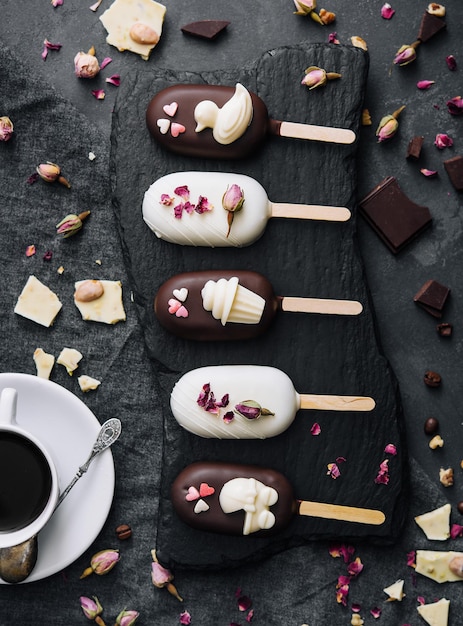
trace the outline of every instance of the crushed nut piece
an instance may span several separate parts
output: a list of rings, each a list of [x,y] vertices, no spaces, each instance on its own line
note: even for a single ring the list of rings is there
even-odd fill
[[[431,439],[429,443],[429,447],[432,449],[442,448],[444,444],[444,442],[440,435],[436,435]]]
[[[439,472],[439,477],[440,481],[443,486],[448,487],[453,486],[454,482],[454,473],[453,468],[446,468],[448,469],[441,468]]]
[[[319,10],[319,16],[322,22],[326,25],[334,22],[336,18],[336,16],[334,12],[328,11],[323,8]]]
[[[362,113],[361,122],[363,126],[368,126],[372,124],[371,116],[369,110],[367,109],[363,109]]]
[[[364,622],[364,621],[358,613],[354,613],[353,615],[352,613],[351,623],[350,621],[351,626],[363,626]]]
[[[427,8],[427,12],[438,17],[444,17],[446,13],[446,10],[444,6],[440,4],[436,3],[430,3]]]

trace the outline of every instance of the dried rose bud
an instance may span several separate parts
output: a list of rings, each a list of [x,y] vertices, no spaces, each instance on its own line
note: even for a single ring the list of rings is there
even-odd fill
[[[108,549],[97,552],[91,559],[90,566],[86,568],[80,577],[82,579],[94,573],[98,575],[104,575],[110,572],[120,559],[119,550],[109,549]]]
[[[323,69],[316,66],[309,66],[305,71],[305,75],[300,84],[307,86],[311,90],[325,85],[327,81],[336,79],[341,78],[341,74],[333,72],[327,72]]]
[[[151,555],[153,560],[151,572],[151,576],[153,585],[159,588],[166,588],[172,595],[182,602],[183,600],[178,593],[176,588],[171,581],[172,581],[174,577],[172,573],[167,569],[162,566],[157,559],[156,550],[151,550]]]
[[[446,102],[448,109],[449,113],[453,115],[459,115],[463,114],[463,100],[461,96],[457,96]]]
[[[6,116],[2,116],[0,119],[0,141],[5,141],[3,142],[9,141],[13,133],[13,124],[10,118]]]
[[[409,45],[404,45],[400,47],[396,54],[394,58],[393,63],[400,66],[404,66],[407,65],[415,60],[417,56],[416,49],[421,42],[420,41],[416,41]]]
[[[80,599],[80,604],[86,618],[95,621],[100,626],[104,626],[104,623],[100,616],[103,611],[103,608],[95,595],[93,599],[83,596]]]
[[[455,71],[457,67],[457,63],[455,57],[452,55],[448,55],[446,58],[446,62],[449,69],[449,70],[454,71]]]
[[[115,626],[133,626],[138,618],[140,614],[134,610],[125,610],[120,612],[116,619]]]
[[[71,187],[70,183],[61,175],[61,169],[56,163],[48,162],[37,166],[36,171],[40,178],[46,182],[51,183],[57,181],[65,186],[69,188]]]
[[[83,225],[83,221],[87,218],[91,211],[86,211],[79,214],[80,215],[72,214],[68,215],[56,225],[57,230],[57,234],[63,234],[64,238],[67,238],[75,234],[80,231]]]
[[[74,59],[75,73],[78,78],[93,78],[100,72],[100,67],[96,56],[93,54],[91,49],[88,53],[82,52],[78,52]]]
[[[293,0],[297,11],[294,13],[297,15],[306,16],[308,15],[317,22],[322,23],[320,17],[315,13],[316,5],[316,0]]]
[[[275,415],[267,409],[263,408],[260,404],[252,400],[247,400],[234,406],[235,411],[247,419],[252,420],[257,419],[262,416],[269,415]]]
[[[378,142],[382,142],[386,140],[390,139],[396,134],[399,125],[398,120],[399,115],[405,107],[405,105],[396,110],[392,115],[384,116],[381,120],[376,131],[376,135],[378,138]]]
[[[244,192],[237,184],[233,184],[228,187],[222,198],[222,206],[228,213],[227,220],[228,218],[228,228],[227,237],[229,235],[234,218],[234,214],[242,209],[244,202]]]
[[[453,140],[449,135],[442,133],[438,133],[436,136],[434,143],[435,146],[440,149],[444,149],[445,147],[449,147],[453,146]]]

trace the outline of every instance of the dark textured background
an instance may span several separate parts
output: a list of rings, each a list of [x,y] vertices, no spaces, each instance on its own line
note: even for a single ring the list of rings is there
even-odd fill
[[[125,422],[124,436],[114,449],[117,483],[113,511],[95,544],[73,566],[47,580],[15,588],[0,587],[0,624],[86,623],[77,602],[80,595],[98,595],[110,624],[123,606],[141,611],[140,623],[176,624],[181,610],[190,610],[194,623],[211,624],[245,623],[236,606],[235,589],[239,587],[253,599],[256,624],[347,624],[351,613],[335,604],[336,577],[346,571],[343,563],[330,557],[325,542],[293,549],[259,564],[223,574],[178,572],[175,580],[186,602],[182,605],[163,590],[154,589],[149,579],[150,550],[154,544],[160,450],[159,422],[145,418],[160,399],[156,379],[151,376],[123,265],[109,201],[109,135],[116,88],[104,85],[104,77],[116,72],[127,78],[141,66],[200,71],[241,67],[274,47],[302,42],[326,42],[329,31],[336,30],[341,43],[348,43],[351,35],[361,35],[369,45],[370,67],[365,104],[372,114],[373,126],[361,129],[357,162],[359,198],[387,175],[394,175],[414,202],[430,206],[435,227],[395,258],[361,220],[358,224],[358,236],[384,351],[398,378],[404,407],[410,448],[425,473],[412,461],[412,496],[410,518],[448,500],[454,504],[461,499],[461,419],[459,415],[461,384],[461,346],[458,321],[461,317],[461,197],[451,188],[441,161],[462,151],[461,119],[449,116],[444,102],[461,92],[461,70],[450,73],[444,57],[452,52],[460,62],[461,6],[455,1],[447,3],[447,31],[419,48],[417,62],[406,68],[391,67],[391,60],[400,45],[414,41],[426,3],[393,2],[397,14],[388,23],[380,17],[381,2],[364,1],[348,6],[340,0],[333,0],[325,7],[338,13],[335,26],[322,28],[308,19],[293,16],[291,1],[206,5],[199,1],[169,3],[163,39],[148,63],[108,47],[98,15],[67,0],[57,9],[36,0],[14,2],[7,0],[2,6],[1,38],[25,64],[19,68],[6,52],[2,55],[1,114],[25,111],[15,122],[16,142],[2,151],[1,255],[3,276],[1,370],[34,372],[31,354],[39,342],[55,354],[65,341],[81,347],[104,382],[97,393],[83,398],[101,421],[116,412]],[[416,597],[422,594],[428,602],[444,595],[452,601],[450,624],[457,624],[461,590],[459,583],[441,586],[419,577],[415,587],[405,556],[410,549],[429,547],[461,549],[461,540],[434,546],[410,523],[393,551],[357,546],[357,553],[365,564],[364,574],[351,584],[350,601],[360,603],[366,624],[378,623],[367,612],[375,605],[383,606],[382,625],[417,624]],[[70,301],[73,280],[94,268],[95,258],[102,258],[106,278],[122,278],[129,322],[106,330],[82,324],[71,306],[65,307],[51,332],[16,318],[11,311],[17,296],[32,268]],[[434,320],[412,302],[413,293],[431,277],[453,288],[444,319],[455,323],[455,335],[448,341],[437,337]],[[107,546],[117,547],[113,528],[122,521],[132,524],[135,534],[130,542],[121,545],[122,561],[107,577],[77,580],[92,553]],[[70,195],[64,188],[26,187],[22,184],[40,160],[57,160],[74,185]],[[224,36],[212,45],[184,37],[178,27],[192,20],[213,17],[233,22]],[[99,59],[111,55],[113,63],[92,83],[74,78],[72,59],[77,51],[95,45]],[[83,235],[67,242],[57,241],[53,234],[55,222],[76,207],[95,209]],[[380,118],[403,104],[408,105],[400,119],[400,132],[389,144],[377,145],[373,133]],[[422,431],[424,419],[432,414],[440,419],[445,448],[431,453]],[[383,587],[405,577],[407,596],[402,603],[384,603]],[[407,141],[415,134],[426,135],[421,164],[405,161]],[[438,482],[439,466],[454,465],[457,474],[454,488],[445,490]],[[439,370],[444,380],[441,390],[430,390],[422,384],[425,369]],[[455,148],[440,152],[432,144],[436,132],[448,132],[455,140]],[[60,52],[51,52],[45,63],[40,56],[44,37],[64,44]],[[76,392],[76,383],[57,367],[53,379]],[[52,267],[43,266],[40,252],[51,245],[56,253]],[[25,259],[23,249],[33,238],[41,249],[35,258]],[[428,92],[417,91],[415,81],[426,78],[437,82]],[[428,180],[419,173],[419,166],[440,170],[438,179]],[[95,101],[89,90],[105,86],[107,100]],[[63,263],[67,272],[58,280],[55,269]],[[93,165],[86,160],[89,149],[98,155]],[[5,70],[13,85],[5,92]],[[462,521],[453,506],[452,521]],[[56,119],[68,118],[59,131]]]

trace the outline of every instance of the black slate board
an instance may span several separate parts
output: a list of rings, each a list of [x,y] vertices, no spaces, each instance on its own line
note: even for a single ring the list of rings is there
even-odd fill
[[[272,118],[358,129],[368,65],[368,54],[349,45],[303,44],[272,50],[240,70],[198,73],[161,70],[137,71],[121,85],[114,112],[111,159],[113,199],[135,302],[144,330],[147,349],[164,392],[164,451],[160,511],[157,521],[157,553],[165,565],[194,568],[238,565],[317,538],[369,539],[378,543],[391,543],[398,537],[405,515],[406,450],[403,435],[403,419],[395,377],[381,352],[356,239],[356,146],[338,146],[271,137],[254,157],[241,162],[219,162],[179,157],[160,148],[147,133],[144,117],[149,100],[159,90],[176,83],[243,84],[263,99]],[[280,219],[271,220],[262,239],[246,249],[213,249],[180,247],[158,240],[141,219],[141,205],[145,189],[163,174],[191,169],[241,172],[256,178],[265,188],[271,201],[347,205],[354,215],[348,224],[314,223]],[[169,397],[173,385],[183,372],[206,364],[268,364],[286,371],[298,392],[373,395],[378,407],[369,415],[300,411],[293,425],[281,436],[263,441],[222,441],[201,439],[182,430],[170,414]],[[297,518],[285,532],[274,538],[231,538],[190,529],[178,520],[170,505],[169,490],[173,479],[183,467],[196,460],[238,461],[272,467],[284,473],[293,484],[297,498],[382,509],[388,518],[380,528],[308,518]],[[243,343],[195,343],[173,337],[160,327],[153,313],[153,298],[160,284],[175,273],[209,268],[254,269],[269,277],[277,294],[357,299],[365,305],[359,319],[282,313],[266,336]],[[306,67],[313,65],[342,74],[342,78],[312,92],[299,85]],[[388,442],[397,445],[398,455],[389,458],[390,484],[374,484]],[[340,477],[335,480],[327,475],[327,464],[345,456]],[[321,425],[321,434],[315,438],[309,431],[315,420]]]

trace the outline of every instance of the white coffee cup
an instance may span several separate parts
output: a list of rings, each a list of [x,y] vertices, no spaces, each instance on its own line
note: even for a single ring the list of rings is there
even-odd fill
[[[52,456],[38,438],[20,426],[16,421],[16,411],[18,396],[16,389],[8,387],[3,389],[0,398],[0,548],[15,546],[33,537],[44,527],[54,512],[59,495],[59,482],[56,468]]]

